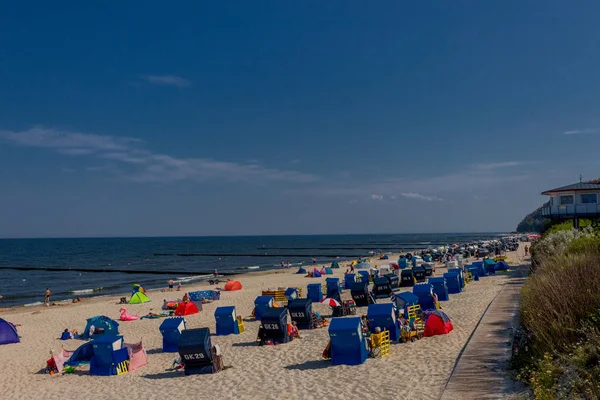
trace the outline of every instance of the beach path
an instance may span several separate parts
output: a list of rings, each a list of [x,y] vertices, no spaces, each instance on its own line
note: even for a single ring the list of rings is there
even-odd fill
[[[503,288],[490,304],[459,357],[440,399],[442,400],[459,399],[504,399],[512,396],[522,387],[510,378],[508,371],[511,355],[512,338],[518,314],[520,291],[524,283],[528,266],[521,266],[513,270],[511,279],[506,282]]]

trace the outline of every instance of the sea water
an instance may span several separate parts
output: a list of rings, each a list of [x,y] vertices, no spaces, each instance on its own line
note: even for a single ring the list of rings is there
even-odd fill
[[[134,282],[148,288],[166,287],[168,279],[179,281],[184,285],[208,279],[215,269],[220,273],[247,273],[279,268],[282,261],[294,267],[311,264],[314,257],[319,265],[328,265],[334,260],[354,259],[358,256],[368,257],[370,253],[408,251],[476,240],[485,240],[499,235],[494,233],[479,234],[403,234],[357,235],[270,236],[114,238],[38,239],[0,239],[0,295],[4,296],[0,301],[0,306],[36,304],[42,301],[47,287],[52,291],[52,301],[128,292]],[[5,267],[64,268],[82,269],[85,271],[13,270]]]

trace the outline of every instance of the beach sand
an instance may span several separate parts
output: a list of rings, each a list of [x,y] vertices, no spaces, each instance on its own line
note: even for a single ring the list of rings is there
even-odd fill
[[[72,351],[85,342],[79,340],[61,341],[57,339],[65,328],[84,330],[86,318],[103,314],[118,321],[120,307],[117,303],[120,296],[85,299],[83,303],[62,306],[8,309],[0,313],[0,317],[17,324],[23,324],[18,328],[21,343],[0,346],[0,391],[2,399],[58,399],[83,398],[106,399],[128,398],[157,399],[193,398],[212,399],[321,399],[325,398],[438,399],[458,356],[485,310],[507,280],[507,276],[498,274],[469,284],[463,292],[452,297],[441,305],[453,322],[454,329],[450,334],[428,338],[412,343],[392,345],[390,356],[382,359],[369,359],[361,366],[332,366],[329,361],[322,360],[321,355],[328,341],[327,328],[300,332],[305,337],[283,345],[258,347],[255,342],[260,322],[245,322],[245,332],[239,335],[213,336],[212,343],[220,345],[225,365],[232,367],[216,374],[184,376],[183,372],[168,371],[176,357],[177,353],[162,353],[162,337],[158,328],[163,319],[120,322],[120,332],[129,344],[143,339],[149,358],[149,365],[122,376],[102,377],[87,375],[87,367],[80,368],[82,373],[52,376],[38,373],[44,368],[51,350],[58,352],[62,346]],[[302,287],[304,296],[307,283],[325,282],[325,277],[311,279],[295,273],[295,268],[269,272],[248,274],[237,277],[245,287],[239,292],[221,292],[221,300],[205,305],[200,313],[186,317],[188,328],[207,327],[215,333],[214,309],[219,306],[235,305],[238,314],[245,318],[251,315],[254,300],[264,290],[281,286]],[[145,314],[150,311],[159,312],[163,299],[174,299],[184,293],[180,292],[163,293],[152,290],[149,295],[153,302],[137,305],[127,305],[128,312]],[[330,307],[315,303],[313,309],[325,316],[331,315]],[[515,264],[523,255],[520,248],[518,253],[508,253]],[[208,284],[183,287],[187,291],[200,290]],[[344,265],[333,274],[343,281]],[[343,299],[350,299],[350,291],[343,291]],[[371,262],[377,266],[388,262],[384,260]],[[436,275],[441,275],[446,269],[438,267]],[[358,308],[358,314],[367,314],[365,308]]]

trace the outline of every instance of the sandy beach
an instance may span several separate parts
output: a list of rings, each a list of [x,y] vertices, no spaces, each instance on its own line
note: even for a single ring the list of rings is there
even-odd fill
[[[18,327],[21,343],[0,346],[0,389],[4,399],[49,399],[82,398],[113,399],[134,396],[151,399],[165,398],[242,399],[320,399],[325,398],[438,399],[458,356],[485,310],[507,281],[507,275],[497,274],[469,284],[461,294],[451,295],[450,300],[441,304],[455,326],[450,334],[428,338],[412,343],[392,345],[390,356],[382,359],[369,359],[361,366],[334,366],[320,357],[328,341],[327,327],[303,332],[303,338],[284,345],[258,347],[256,343],[259,322],[245,322],[246,331],[241,335],[213,336],[212,343],[220,345],[226,366],[232,367],[216,374],[185,376],[182,371],[169,371],[177,353],[162,353],[162,338],[158,328],[163,319],[120,322],[120,332],[129,344],[143,339],[149,358],[149,365],[122,376],[100,377],[87,375],[87,367],[80,368],[82,373],[52,376],[39,373],[44,367],[51,350],[57,352],[63,347],[72,351],[84,342],[79,340],[61,341],[57,339],[65,328],[83,330],[86,318],[103,314],[118,321],[119,313],[118,296],[87,299],[81,303],[62,306],[6,309],[0,313],[0,317],[22,326]],[[186,317],[188,328],[208,327],[215,332],[214,309],[219,306],[234,305],[238,314],[245,318],[251,315],[254,300],[264,290],[281,286],[302,287],[304,294],[308,283],[324,282],[325,278],[308,278],[295,274],[295,268],[269,272],[241,275],[237,277],[243,285],[243,291],[222,292],[221,300],[205,305],[200,313]],[[152,290],[149,295],[153,302],[137,305],[127,305],[129,313],[159,312],[163,299],[174,299],[183,292],[163,293]],[[518,252],[508,253],[510,263],[515,264],[522,260],[522,247]],[[330,307],[315,303],[314,309],[326,317],[331,314]],[[183,287],[186,292],[208,287],[208,284]],[[333,275],[342,279],[346,268],[343,264]],[[387,264],[387,260],[376,260],[371,265]],[[350,299],[350,291],[344,291],[342,299]],[[436,275],[440,275],[446,270],[438,265]],[[359,315],[366,312],[366,308],[358,308]]]

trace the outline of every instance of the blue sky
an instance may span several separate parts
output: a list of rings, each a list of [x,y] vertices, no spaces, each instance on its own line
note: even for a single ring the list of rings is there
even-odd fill
[[[0,18],[0,237],[353,233],[489,231],[513,230],[521,218],[544,201],[541,190],[600,176],[600,160],[593,149],[600,147],[600,50],[599,3],[588,1],[572,6],[560,1],[449,2],[349,1],[179,2],[175,5],[157,1],[99,6],[78,2],[23,1],[1,6]]]

